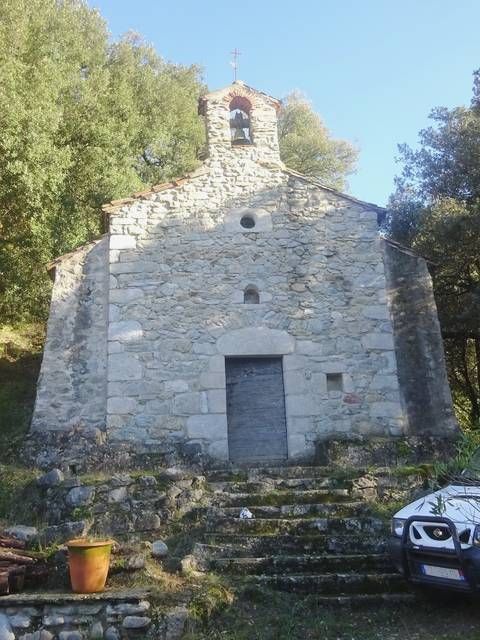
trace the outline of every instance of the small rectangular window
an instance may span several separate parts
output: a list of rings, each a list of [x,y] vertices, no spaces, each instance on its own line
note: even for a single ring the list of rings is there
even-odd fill
[[[343,373],[328,373],[326,377],[327,377],[327,392],[334,391],[343,391]]]

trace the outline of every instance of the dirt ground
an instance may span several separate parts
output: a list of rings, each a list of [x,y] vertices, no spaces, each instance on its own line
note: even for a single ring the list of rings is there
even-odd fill
[[[364,608],[326,607],[317,605],[314,596],[298,596],[289,594],[265,593],[260,596],[256,594],[253,598],[243,597],[188,636],[189,640],[395,640],[480,640],[480,598],[466,602],[454,594],[439,595],[407,605]]]

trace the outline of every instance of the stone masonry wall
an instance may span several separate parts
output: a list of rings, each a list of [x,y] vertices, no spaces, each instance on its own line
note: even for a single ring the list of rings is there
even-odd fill
[[[377,233],[376,212],[280,169],[263,167],[248,156],[249,148],[238,147],[207,163],[207,171],[178,187],[125,206],[110,218],[110,306],[107,425],[110,440],[133,442],[149,451],[167,439],[224,460],[228,455],[224,356],[229,355],[283,355],[289,458],[300,458],[313,454],[317,438],[349,433],[400,435],[405,428],[400,405],[392,331],[386,300],[384,267]],[[244,305],[242,293],[247,284],[258,287],[261,303]],[[343,373],[343,391],[327,391],[327,377],[331,373]],[[247,213],[259,221],[258,227],[247,230],[240,226],[240,218]]]
[[[393,320],[395,349],[397,359],[402,401],[408,419],[409,431],[412,435],[438,435],[455,433],[458,429],[454,414],[451,396],[446,371],[443,344],[430,275],[425,260],[401,250],[387,243],[385,245],[385,257],[388,291]]]
[[[47,337],[37,389],[37,395],[32,422],[32,431],[63,430],[78,425],[105,428],[106,379],[107,296],[108,292],[108,240],[105,236],[99,241],[91,243],[64,257],[56,266],[54,283],[47,332]]]
[[[54,486],[41,488],[40,500],[43,510],[41,516],[47,525],[38,534],[38,540],[44,545],[55,543],[62,543],[74,536],[92,535],[105,536],[113,536],[117,539],[151,537],[157,532],[203,499],[204,495],[204,476],[188,473],[180,473],[175,469],[137,475],[139,474],[118,473],[111,477],[94,479],[68,478]],[[177,471],[173,478],[169,473],[173,471]]]
[[[230,123],[230,104],[233,97],[242,96],[250,105],[249,115],[253,137],[254,145],[241,149],[237,147],[234,151],[236,155],[243,154],[256,161],[276,164],[280,164],[280,156],[277,129],[277,110],[280,105],[279,102],[251,89],[239,81],[224,89],[210,94],[202,100],[200,107],[206,119],[207,139],[210,160],[232,157]]]
[[[385,296],[385,274],[377,231],[377,209],[324,188],[285,169],[280,160],[276,122],[277,101],[239,82],[204,97],[200,106],[207,123],[209,157],[202,171],[178,186],[153,193],[116,209],[110,220],[110,265],[107,428],[110,443],[132,443],[145,451],[154,451],[166,442],[176,442],[186,454],[204,453],[215,459],[228,460],[225,356],[282,356],[286,404],[288,458],[303,459],[314,456],[316,440],[346,434],[401,435],[405,428],[399,393],[391,323]],[[249,101],[253,145],[231,146],[229,125],[230,100],[239,95]],[[252,286],[259,290],[259,304],[244,304],[243,291]],[[240,222],[245,215],[256,223],[247,229]],[[337,375],[337,385],[329,384],[327,377]]]
[[[85,595],[67,593],[11,595],[0,598],[0,640],[123,640],[138,639],[177,640],[182,636],[188,612],[185,608],[180,606],[166,611],[158,610],[150,603],[148,593],[142,593],[131,589],[122,593],[112,593]]]
[[[393,436],[420,432],[420,419],[412,408],[413,387],[421,382],[420,373],[413,385],[407,374],[417,365],[412,351],[402,356],[405,341],[394,344],[383,255],[385,250],[390,286],[398,274],[390,262],[395,260],[378,236],[376,207],[338,193],[285,168],[280,161],[276,125],[278,102],[237,82],[230,87],[204,97],[200,107],[207,123],[209,158],[200,170],[189,177],[111,206],[107,256],[107,241],[83,249],[58,263],[46,349],[33,425],[36,430],[60,429],[65,435],[74,423],[105,430],[94,435],[110,451],[166,455],[194,457],[201,454],[219,461],[228,459],[225,358],[236,356],[282,356],[286,403],[288,454],[289,460],[313,459],[317,441],[350,436]],[[438,366],[430,390],[441,389],[444,415],[451,409],[433,306],[420,317],[422,342],[420,371],[426,374],[431,362]],[[232,95],[249,99],[253,145],[232,146],[228,119]],[[416,307],[390,297],[392,315],[400,317],[406,304],[408,323],[415,324]],[[429,291],[422,270],[411,271],[418,295]],[[244,303],[244,290],[254,287],[259,293],[259,304]],[[408,387],[401,401],[396,358],[402,358],[403,383]],[[428,331],[437,330],[429,353]],[[246,215],[254,222],[248,229],[240,223]],[[109,280],[105,281],[107,261]]]

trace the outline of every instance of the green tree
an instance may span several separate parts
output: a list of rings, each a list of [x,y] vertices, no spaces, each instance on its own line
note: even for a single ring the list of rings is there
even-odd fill
[[[420,132],[419,148],[414,150],[405,145],[400,146],[401,157],[404,165],[402,174],[397,179],[397,189],[391,199],[390,232],[398,240],[411,246],[434,263],[432,271],[435,293],[445,346],[448,371],[458,418],[466,426],[479,423],[480,419],[480,100],[480,72],[476,72],[473,97],[471,106],[452,109],[440,108],[434,109],[430,116],[434,124]]]
[[[359,151],[349,142],[332,138],[329,132],[319,115],[313,111],[311,104],[299,92],[293,92],[285,98],[280,112],[278,125],[279,135],[280,151],[283,162],[289,167],[306,175],[319,178],[328,186],[341,190],[347,188],[346,176],[354,172]]]
[[[204,124],[197,115],[197,100],[203,90],[198,68],[168,64],[135,34],[130,34],[111,44],[104,19],[83,0],[4,0],[0,5],[0,318],[2,322],[46,318],[50,286],[44,266],[51,259],[87,241],[102,231],[99,212],[103,203],[185,173],[196,166],[199,151],[204,143]],[[344,188],[346,175],[353,170],[357,152],[347,143],[332,139],[320,119],[303,98],[295,94],[287,98],[279,120],[282,158],[293,168],[321,179],[333,187]]]
[[[3,321],[45,317],[50,289],[44,266],[50,259],[81,244],[101,232],[99,211],[102,203],[191,170],[196,165],[198,152],[204,137],[203,126],[196,113],[197,100],[202,88],[197,67],[184,67],[167,63],[137,36],[130,34],[112,45],[103,19],[82,0],[4,0],[0,5],[0,317]]]

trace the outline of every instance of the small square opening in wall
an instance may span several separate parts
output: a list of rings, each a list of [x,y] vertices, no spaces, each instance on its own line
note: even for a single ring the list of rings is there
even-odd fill
[[[343,391],[343,373],[327,373],[326,377],[327,383],[327,392],[334,391]]]

